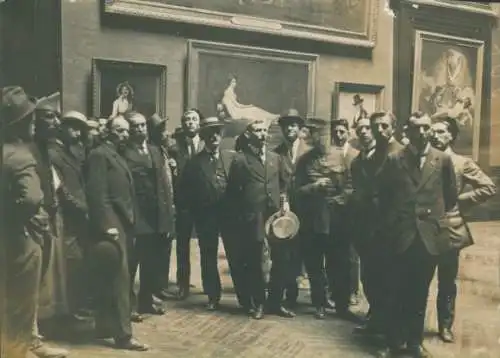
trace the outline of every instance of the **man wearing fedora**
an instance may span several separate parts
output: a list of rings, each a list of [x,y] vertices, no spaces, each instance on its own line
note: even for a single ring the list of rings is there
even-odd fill
[[[455,170],[458,195],[458,210],[454,225],[450,230],[450,239],[453,244],[453,249],[439,257],[437,268],[438,272],[438,285],[437,306],[439,335],[444,342],[454,342],[454,336],[452,330],[455,314],[455,304],[457,293],[456,281],[458,272],[460,250],[473,244],[474,242],[464,217],[473,207],[482,203],[496,195],[497,191],[496,185],[479,167],[472,159],[459,155],[453,151],[452,146],[459,134],[459,126],[455,118],[448,117],[439,117],[432,126],[431,144],[437,149],[450,155]]]
[[[26,357],[32,342],[32,332],[33,324],[36,320],[36,311],[38,300],[41,266],[41,247],[44,239],[33,228],[33,220],[38,216],[47,216],[42,207],[43,194],[38,174],[36,170],[36,161],[28,145],[32,140],[33,134],[34,118],[33,113],[36,107],[36,103],[34,99],[28,97],[22,88],[12,86],[2,88],[0,114],[5,142],[3,149],[2,174],[1,184],[3,193],[4,206],[2,221],[7,224],[2,230],[5,237],[1,239],[5,242],[6,301],[4,329],[6,346],[2,350],[7,356],[18,357]]]
[[[208,298],[207,309],[212,311],[218,308],[221,297],[221,283],[217,264],[218,260],[219,234],[222,238],[225,250],[238,300],[241,302],[241,285],[247,284],[242,281],[234,262],[234,222],[233,218],[234,212],[231,208],[231,199],[226,194],[229,170],[235,151],[223,150],[220,147],[223,136],[224,123],[216,117],[209,117],[200,120],[200,137],[205,144],[204,149],[187,162],[180,185],[183,191],[190,193],[187,204],[194,219],[200,249],[201,269],[203,289]]]
[[[350,164],[348,159],[343,155],[343,151],[330,146],[330,122],[319,118],[311,118],[305,122],[310,131],[313,148],[301,157],[297,165],[295,177],[295,186],[300,209],[298,214],[301,222],[302,234],[302,249],[310,282],[312,303],[316,309],[316,317],[322,320],[325,316],[325,309],[327,305],[327,286],[324,273],[326,261],[328,266],[335,265],[335,307],[338,315],[347,318],[352,318],[348,309],[350,298],[350,278],[349,241],[342,230],[338,231],[337,227],[344,227],[345,211],[350,192]]]
[[[129,138],[129,124],[124,117],[118,116],[108,121],[108,134],[106,142],[102,144],[91,152],[88,158],[87,169],[87,198],[89,210],[90,226],[93,231],[92,236],[95,241],[91,249],[91,254],[93,258],[93,276],[96,280],[96,329],[98,338],[114,338],[117,348],[136,351],[146,351],[148,347],[134,339],[132,335],[131,318],[129,256],[133,242],[136,216],[135,211],[135,195],[132,175],[125,160],[120,155]]]
[[[293,185],[296,165],[299,158],[311,148],[300,136],[300,132],[304,125],[304,120],[296,109],[291,109],[278,119],[278,125],[280,126],[284,139],[282,143],[275,148],[275,152],[280,156],[285,169],[285,173],[287,177],[288,196],[291,212],[297,212],[298,206]],[[298,285],[297,278],[302,274],[303,260],[300,248],[300,240],[298,236],[286,243],[290,248],[290,261],[287,271],[291,274],[288,278],[288,284],[285,290],[287,305],[290,310],[294,309],[297,303],[298,293]]]
[[[131,259],[131,285],[133,285],[138,265],[140,268],[140,286],[138,295],[137,306],[138,313],[161,315],[165,312],[163,308],[153,304],[153,293],[157,292],[160,286],[160,273],[164,273],[163,260],[163,254],[166,243],[174,233],[174,205],[170,179],[167,175],[166,163],[159,148],[147,142],[148,136],[147,122],[145,117],[137,112],[128,112],[125,116],[130,125],[130,140],[123,152],[123,156],[126,160],[133,178],[136,208],[135,231],[135,241],[134,250],[130,253]]]
[[[230,168],[227,186],[227,194],[231,199],[235,213],[238,213],[239,236],[235,261],[242,278],[244,285],[241,298],[244,309],[256,319],[262,319],[264,312],[264,304],[266,300],[266,285],[262,263],[266,239],[265,226],[266,220],[281,207],[283,211],[288,211],[289,207],[286,198],[286,177],[280,156],[266,148],[267,133],[267,123],[263,120],[254,120],[248,125],[249,139],[249,148],[236,154]]]
[[[61,209],[62,223],[61,238],[64,243],[65,250],[64,255],[67,272],[67,293],[70,313],[74,314],[84,306],[87,295],[84,284],[86,275],[83,268],[83,258],[88,240],[87,230],[88,226],[88,209],[86,200],[83,167],[85,159],[85,150],[81,141],[81,135],[86,130],[87,118],[82,113],[75,111],[67,111],[61,118],[58,138],[48,143],[49,158],[56,171],[61,183],[56,193],[59,199]]]
[[[170,152],[172,157],[176,162],[176,174],[174,178],[174,194],[176,209],[176,245],[177,267],[177,280],[178,290],[177,295],[179,299],[184,299],[188,297],[190,292],[190,274],[191,270],[190,255],[190,243],[193,235],[194,223],[193,216],[186,204],[190,195],[189,191],[180,190],[179,183],[182,182],[183,171],[187,161],[201,151],[204,147],[203,141],[199,135],[199,131],[200,121],[203,117],[199,110],[193,108],[186,111],[181,118],[181,130],[175,137],[175,144],[171,147]]]

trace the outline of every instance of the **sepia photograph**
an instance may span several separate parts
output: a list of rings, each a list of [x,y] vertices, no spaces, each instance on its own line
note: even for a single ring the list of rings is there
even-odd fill
[[[500,358],[500,78],[500,3],[479,1],[425,0],[0,0],[0,341],[0,358],[432,358]]]

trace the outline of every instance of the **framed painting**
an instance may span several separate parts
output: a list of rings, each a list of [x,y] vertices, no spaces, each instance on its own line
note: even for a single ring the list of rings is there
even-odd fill
[[[385,87],[383,85],[345,82],[336,82],[332,102],[332,118],[341,119],[346,119],[352,129],[352,127],[358,119],[369,115],[376,111],[380,111],[382,108],[384,92]]]
[[[480,121],[481,115],[481,99],[484,53],[484,42],[479,40],[451,36],[435,33],[416,30],[413,78],[412,110],[426,112],[433,118],[448,116],[456,118],[460,128],[460,133],[454,145],[454,149],[457,153],[471,157],[477,161],[479,156]]]
[[[198,108],[205,116],[214,115],[225,120],[236,133],[227,133],[228,136],[237,135],[241,129],[240,122],[243,126],[246,120],[263,119],[270,123],[270,143],[275,144],[280,141],[281,132],[275,121],[283,113],[295,108],[302,116],[310,116],[314,114],[314,98],[317,55],[227,44],[199,41],[190,41],[188,53],[188,106]]]
[[[231,29],[237,29],[312,40],[364,47],[374,47],[376,39],[376,29],[380,0],[209,0],[104,0],[104,11],[108,13],[142,17],[175,22],[180,22]]]
[[[115,60],[94,58],[92,61],[93,116],[98,118],[101,117],[110,118],[130,110],[138,111],[148,117],[157,112],[161,116],[166,116],[166,103],[167,69],[165,65],[131,62],[127,62]]]

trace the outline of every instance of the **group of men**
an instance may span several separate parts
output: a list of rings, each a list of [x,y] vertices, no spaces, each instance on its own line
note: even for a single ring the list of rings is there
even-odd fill
[[[452,117],[432,122],[427,113],[413,113],[404,125],[409,143],[404,146],[395,140],[396,119],[390,112],[378,112],[356,120],[357,149],[349,141],[349,123],[345,120],[304,119],[293,109],[278,119],[284,142],[276,148],[267,148],[268,124],[265,120],[250,120],[235,149],[224,149],[224,122],[215,117],[204,118],[196,108],[183,113],[180,130],[172,137],[167,130],[167,120],[155,115],[149,119],[134,110],[101,123],[91,121],[79,112],[52,113],[59,123],[53,124],[54,130],[38,133],[38,151],[33,151],[33,128],[39,104],[18,87],[2,88],[2,117],[5,139],[2,186],[6,200],[8,271],[8,336],[14,356],[24,357],[32,339],[47,242],[59,239],[77,246],[85,257],[67,277],[68,282],[85,275],[92,278],[92,287],[77,294],[75,309],[82,309],[91,295],[98,338],[113,338],[118,348],[143,352],[149,348],[133,338],[131,321],[140,322],[143,314],[164,314],[162,300],[166,300],[172,239],[176,239],[178,299],[186,299],[190,293],[190,244],[194,229],[199,243],[203,291],[208,297],[207,310],[218,310],[222,292],[218,264],[219,238],[223,243],[238,303],[253,319],[262,319],[266,313],[294,318],[299,290],[297,279],[304,265],[310,282],[311,300],[318,320],[326,317],[326,309],[334,307],[338,316],[351,320],[350,299],[354,284],[351,274],[353,250],[361,260],[361,283],[370,307],[366,324],[356,329],[357,333],[383,335],[385,344],[377,355],[390,358],[404,351],[414,357],[429,356],[422,344],[428,288],[437,266],[439,279],[438,316],[440,337],[451,343],[459,250],[473,243],[463,213],[497,193],[495,185],[472,160],[453,153],[451,147],[458,134],[458,126]],[[269,233],[269,218],[288,215],[295,212],[301,225],[296,236],[279,239]],[[50,206],[61,207],[64,236],[55,239]],[[140,287],[137,296],[132,286],[140,265]],[[265,252],[270,251],[270,279],[266,279]],[[54,192],[58,202],[51,204],[47,192]],[[60,357],[66,355],[42,355],[31,349],[30,355]]]

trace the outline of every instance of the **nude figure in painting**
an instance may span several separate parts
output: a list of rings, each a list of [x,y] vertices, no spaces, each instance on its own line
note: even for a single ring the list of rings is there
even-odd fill
[[[230,82],[228,86],[224,91],[223,97],[221,101],[227,112],[230,118],[234,120],[240,120],[244,119],[248,120],[261,119],[265,120],[269,126],[273,120],[277,119],[279,115],[271,113],[263,109],[251,104],[247,105],[242,104],[238,102],[237,97],[235,90],[237,83],[236,77],[231,77]]]
[[[123,82],[117,85],[116,93],[117,97],[113,103],[112,113],[109,118],[111,119],[132,109],[133,95],[133,89],[128,82]]]

